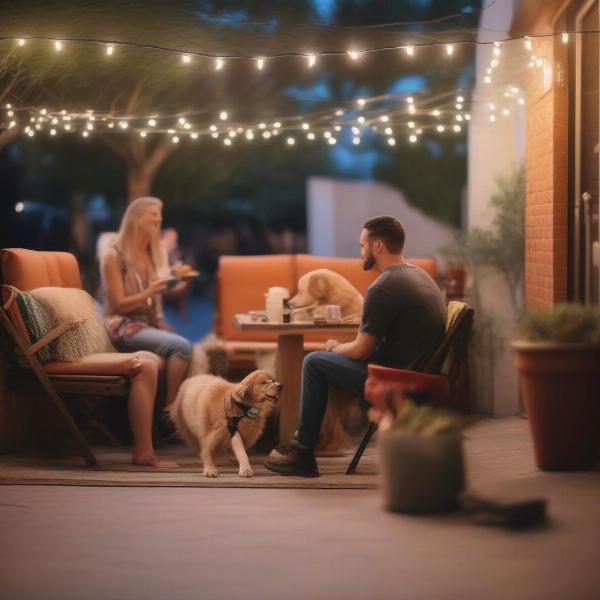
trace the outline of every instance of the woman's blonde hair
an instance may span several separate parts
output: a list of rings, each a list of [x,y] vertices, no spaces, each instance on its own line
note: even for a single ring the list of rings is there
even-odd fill
[[[156,206],[162,211],[163,204],[160,199],[153,197],[143,197],[135,200],[128,206],[122,218],[120,226],[113,245],[120,250],[129,261],[133,258],[135,243],[139,235],[139,219],[145,210],[152,206]],[[150,241],[149,246],[149,253],[155,269],[165,266],[165,254],[162,247],[160,231],[157,231]]]

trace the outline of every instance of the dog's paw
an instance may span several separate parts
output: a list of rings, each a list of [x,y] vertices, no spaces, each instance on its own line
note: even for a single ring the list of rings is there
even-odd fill
[[[240,477],[251,478],[254,474],[252,468],[249,466],[244,466],[239,468],[239,475]]]
[[[215,467],[205,467],[203,471],[203,475],[210,478],[217,478],[219,475],[218,469]]]

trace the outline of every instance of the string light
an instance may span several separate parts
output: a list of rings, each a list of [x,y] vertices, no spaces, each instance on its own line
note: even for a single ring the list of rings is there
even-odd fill
[[[417,137],[418,136],[413,134],[409,136],[409,142],[414,143],[416,143],[418,139]]]
[[[25,39],[20,38],[16,40],[18,41],[17,42],[18,46],[23,47],[25,45],[26,41]]]
[[[217,70],[218,71],[223,69],[224,65],[225,64],[223,59],[221,58],[216,58],[215,61],[215,70]]]
[[[336,138],[332,137],[328,138],[328,143],[331,145],[335,145],[337,141]]]
[[[561,40],[563,44],[567,44],[569,39],[569,34],[565,32],[561,34]]]
[[[453,129],[456,132],[460,132],[461,130],[462,129],[460,125],[455,125],[454,124]]]
[[[232,142],[230,138],[225,138],[223,142],[225,146],[231,146],[232,144]]]
[[[404,49],[405,53],[409,56],[413,56],[414,54],[414,47],[412,46],[405,46]]]
[[[186,54],[182,55],[182,62],[186,64],[189,64],[191,61],[191,57],[189,54]]]
[[[63,45],[61,41],[57,40],[54,44],[54,47],[56,51],[61,51],[63,47]]]
[[[360,109],[361,108],[365,106],[366,100],[363,98],[358,98],[356,102]]]
[[[250,129],[246,131],[245,135],[248,140],[253,140],[254,138],[254,134],[252,130]]]
[[[348,50],[348,54],[353,61],[355,61],[359,58],[359,54],[358,52],[354,50],[350,50],[349,52]]]
[[[175,144],[179,143],[180,139],[178,136],[173,136],[172,138],[172,142]]]
[[[295,138],[291,137],[289,137],[286,139],[286,143],[291,146],[294,145],[295,145]]]
[[[316,135],[312,132],[309,132],[306,137],[307,137],[308,140],[315,140]]]
[[[416,125],[414,121],[409,121],[407,124],[408,128],[415,128]]]
[[[446,47],[446,54],[449,56],[453,55],[454,51],[454,46],[451,44],[447,44]]]
[[[311,127],[310,126],[308,123],[303,123],[302,125],[302,129],[307,130]]]
[[[82,133],[82,137],[87,138],[89,135],[88,131],[83,131]]]
[[[56,131],[53,127],[50,131],[50,135],[53,136],[57,135],[56,134]]]
[[[111,45],[107,45],[106,48],[106,54],[109,56],[113,55],[114,51],[114,47]]]
[[[393,138],[388,138],[387,142],[390,146],[394,146],[396,143],[395,139]]]
[[[267,130],[262,133],[263,138],[265,139],[269,139],[271,136],[272,135],[270,131]]]
[[[152,118],[148,120],[148,125],[151,127],[155,127],[157,123],[156,119]]]
[[[127,129],[129,125],[126,121],[120,121],[118,124],[121,129]]]
[[[219,118],[222,120],[227,120],[228,118],[228,113],[225,111],[221,111],[219,115]]]
[[[261,57],[257,59],[257,66],[258,70],[262,70],[264,66],[265,62],[265,59]]]
[[[308,64],[309,68],[312,68],[316,63],[316,55],[312,54],[308,54],[307,56]]]
[[[361,141],[360,137],[356,136],[354,136],[352,141],[354,145],[359,145]]]
[[[532,43],[531,39],[526,36],[524,40],[524,43],[526,50],[531,51],[533,46],[532,47]]]
[[[147,136],[147,132],[144,130],[143,130],[139,132],[140,137],[145,138]]]
[[[193,131],[190,135],[191,139],[195,139],[194,140],[198,139],[198,133],[194,132]]]
[[[442,125],[437,125],[436,128],[437,131],[441,133],[443,133],[445,131],[445,127]]]

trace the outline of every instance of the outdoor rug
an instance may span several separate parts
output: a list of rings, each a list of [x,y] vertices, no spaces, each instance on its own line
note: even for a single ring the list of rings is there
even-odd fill
[[[177,469],[157,470],[130,465],[130,453],[128,449],[104,448],[94,448],[100,465],[96,467],[86,467],[79,456],[45,458],[38,455],[27,454],[0,456],[0,485],[42,485],[140,487],[204,487],[348,489],[373,489],[378,487],[377,460],[377,448],[369,448],[363,457],[356,473],[350,476],[344,474],[353,454],[353,449],[339,453],[335,456],[317,457],[321,476],[316,478],[286,477],[274,474],[261,466],[266,456],[250,456],[255,477],[242,479],[237,473],[237,465],[234,460],[217,463],[221,475],[217,478],[207,478],[202,475],[200,459],[184,447],[178,447],[159,450],[160,457],[178,463]]]

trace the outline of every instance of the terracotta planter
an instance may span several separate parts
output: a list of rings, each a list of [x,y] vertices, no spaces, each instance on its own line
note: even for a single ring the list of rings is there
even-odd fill
[[[552,342],[534,342],[517,341],[512,344],[516,352],[516,362],[520,377],[520,384],[525,408],[532,434],[537,465],[542,470],[573,470],[594,468],[598,460],[600,448],[600,347],[587,344],[564,344]]]
[[[431,513],[452,510],[456,505],[457,496],[464,487],[464,466],[461,434],[444,434],[428,436],[415,433],[407,433],[400,430],[389,429],[380,433],[379,440],[382,482],[385,508],[392,511],[407,513]]]

